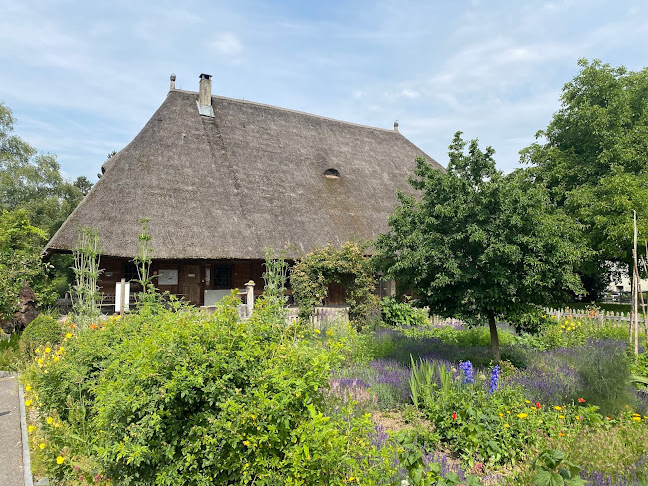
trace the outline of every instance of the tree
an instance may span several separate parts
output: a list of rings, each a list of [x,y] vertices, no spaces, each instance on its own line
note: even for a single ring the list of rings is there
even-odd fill
[[[560,109],[553,117],[547,129],[537,133],[536,138],[545,143],[537,142],[521,151],[522,160],[531,165],[530,171],[537,180],[549,188],[552,200],[585,226],[592,257],[581,268],[581,272],[595,282],[597,273],[606,281],[613,262],[628,267],[632,257],[632,223],[633,209],[638,213],[640,239],[648,239],[648,68],[637,72],[628,71],[624,66],[615,68],[598,60],[590,62],[581,58],[578,63],[582,70],[563,89]]]
[[[29,217],[25,209],[15,211],[1,211],[0,216],[0,322],[10,319],[18,308],[19,300],[19,293],[25,283],[30,284],[43,275],[44,267],[40,259],[40,252],[46,238],[45,234],[42,230],[31,225],[29,221]]]
[[[60,172],[60,166],[52,154],[38,154],[34,148],[17,136],[13,135],[14,119],[10,110],[0,102],[0,210],[26,209],[30,216],[31,224],[44,230],[51,237],[81,200],[91,184],[85,177],[79,177],[75,183],[64,180]]]
[[[398,193],[400,204],[389,218],[390,231],[379,236],[376,242],[376,264],[403,287],[412,288],[422,304],[429,307],[431,312],[448,317],[461,317],[473,321],[477,315],[489,322],[494,360],[499,361],[500,357],[496,320],[534,305],[544,305],[568,298],[566,291],[581,292],[582,288],[574,267],[585,254],[584,246],[577,236],[577,228],[574,222],[550,203],[546,189],[532,180],[521,169],[507,176],[496,169],[491,146],[484,153],[479,149],[477,140],[472,140],[465,155],[466,144],[458,131],[449,150],[450,160],[447,173],[434,169],[423,159],[418,159],[415,175],[409,182],[418,193],[414,197]]]

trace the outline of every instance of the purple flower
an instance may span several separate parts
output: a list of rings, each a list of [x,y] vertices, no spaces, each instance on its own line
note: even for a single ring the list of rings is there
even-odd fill
[[[497,365],[493,368],[490,379],[490,384],[489,393],[494,393],[498,388],[499,377],[500,369],[499,365]]]
[[[473,367],[471,362],[469,361],[464,361],[466,362],[461,362],[459,363],[459,367],[462,371],[464,376],[463,381],[464,384],[468,383],[471,384],[473,383]]]

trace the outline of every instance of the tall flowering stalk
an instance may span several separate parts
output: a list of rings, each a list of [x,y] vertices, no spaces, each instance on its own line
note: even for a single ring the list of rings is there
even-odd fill
[[[499,365],[496,365],[491,372],[490,383],[489,393],[494,393],[498,388],[499,377],[500,369]]]
[[[473,367],[471,362],[469,361],[465,361],[467,362],[461,362],[459,363],[459,367],[462,371],[464,376],[463,381],[464,384],[472,384],[474,380],[473,377]]]

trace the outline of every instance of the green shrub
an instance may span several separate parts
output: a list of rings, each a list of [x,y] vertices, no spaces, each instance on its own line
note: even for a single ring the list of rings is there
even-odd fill
[[[50,316],[41,314],[26,327],[21,336],[19,346],[21,355],[29,359],[35,356],[35,350],[39,348],[47,345],[52,347],[57,345],[61,342],[62,328],[55,318]]]
[[[384,322],[390,326],[396,326],[415,327],[423,325],[427,322],[428,314],[424,309],[415,308],[408,302],[403,302],[394,297],[386,297],[381,302],[381,315]]]
[[[541,307],[533,306],[525,310],[508,315],[506,320],[512,325],[514,326],[517,332],[525,332],[531,334],[537,334],[544,327],[549,324],[555,323],[555,318],[549,317]]]
[[[0,371],[13,371],[17,370],[19,362],[19,345],[20,333],[15,332],[8,336],[4,332],[0,330],[0,334],[5,334],[0,339]]]
[[[614,415],[624,410],[627,405],[633,404],[635,399],[630,386],[630,361],[626,352],[626,345],[617,341],[598,341],[590,340],[575,354],[574,365],[583,380],[583,397],[599,406],[602,413],[606,415]]]
[[[107,321],[105,326],[85,330],[65,343],[65,356],[57,362],[47,362],[41,367],[34,365],[25,376],[40,398],[43,422],[38,430],[47,446],[39,455],[57,480],[78,480],[79,475],[105,476],[119,484],[195,485],[210,484],[341,484],[349,477],[358,478],[361,484],[372,484],[396,473],[388,455],[394,452],[372,446],[368,436],[374,428],[367,417],[358,417],[351,411],[341,411],[339,416],[327,417],[322,413],[331,367],[340,363],[342,345],[309,338],[299,327],[288,327],[276,316],[276,306],[266,299],[259,299],[253,319],[240,322],[233,297],[221,303],[212,317],[193,311],[144,313]],[[63,454],[61,464],[56,463],[56,454]],[[52,417],[52,424],[44,422],[47,416]]]

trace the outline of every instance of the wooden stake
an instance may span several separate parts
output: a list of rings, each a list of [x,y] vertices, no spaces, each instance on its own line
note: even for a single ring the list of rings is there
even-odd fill
[[[637,258],[637,242],[638,236],[636,211],[633,211],[634,238],[633,245],[633,319],[634,345],[635,356],[638,356],[638,336],[639,332],[638,315],[638,298],[639,280]]]
[[[121,278],[120,293],[120,316],[122,317],[124,316],[125,302],[124,303],[126,294],[125,289],[125,278]]]

